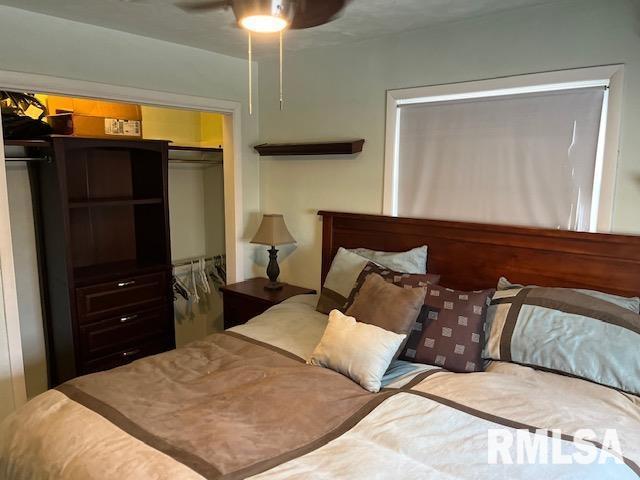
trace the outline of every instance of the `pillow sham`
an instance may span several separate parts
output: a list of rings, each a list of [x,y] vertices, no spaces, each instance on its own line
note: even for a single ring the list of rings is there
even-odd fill
[[[428,284],[423,312],[419,317],[410,333],[404,350],[400,356],[401,360],[440,366],[450,371],[462,373],[483,371],[482,351],[484,342],[484,331],[487,309],[495,289],[466,292]]]
[[[413,274],[425,274],[427,271],[427,258],[428,246],[422,246],[403,252],[392,252],[376,251],[364,248],[360,248],[350,249],[350,251],[370,260],[384,267],[401,272]]]
[[[329,271],[322,287],[316,310],[323,313],[328,314],[335,309],[344,310],[345,306],[356,281],[369,260],[354,253],[340,246],[333,260]]]
[[[574,288],[573,290],[614,304],[627,309],[635,313],[640,313],[640,297],[625,297],[592,290]],[[521,288],[525,285],[517,284],[512,284],[506,277],[499,277],[497,288],[499,291],[514,288]]]
[[[346,314],[361,322],[373,325],[398,334],[406,335],[411,331],[424,303],[426,287],[410,288],[402,288],[386,281],[379,275],[373,272],[367,276],[364,283],[355,296],[355,300],[347,310]],[[400,354],[399,348],[394,357]]]
[[[382,379],[393,358],[394,354],[406,336],[389,331],[376,326],[361,322],[357,322],[354,318],[343,314],[337,310],[330,311],[327,327],[319,343],[312,353],[307,363],[313,365],[329,368],[350,378],[372,393],[376,393],[380,390]]]
[[[368,259],[340,246],[333,260],[329,271],[322,287],[316,310],[322,313],[328,314],[331,310],[336,309],[343,311],[348,307],[350,296],[361,273],[365,266],[369,263]],[[392,255],[403,255],[413,251],[401,252]],[[376,253],[385,253],[383,252],[373,252]]]
[[[640,315],[610,302],[576,290],[563,288],[525,287],[498,291],[493,297],[487,316],[487,340],[483,353],[484,358],[517,363],[584,379],[636,395],[640,394]]]

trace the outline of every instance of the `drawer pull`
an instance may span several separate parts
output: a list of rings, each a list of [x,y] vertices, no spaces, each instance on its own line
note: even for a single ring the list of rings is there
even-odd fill
[[[137,282],[135,280],[131,280],[131,281],[120,282],[116,285],[119,287],[124,287],[132,285],[133,285]]]
[[[120,318],[120,322],[123,323],[125,323],[131,320],[133,320],[137,318],[138,316],[137,314],[133,314],[135,315],[124,316]]]
[[[126,351],[121,354],[123,358],[127,358],[134,355],[139,353],[140,351],[140,349],[134,349],[132,350]]]

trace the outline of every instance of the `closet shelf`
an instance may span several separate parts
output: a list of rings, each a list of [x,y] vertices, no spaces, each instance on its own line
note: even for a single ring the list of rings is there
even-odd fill
[[[97,199],[79,200],[69,201],[69,208],[109,207],[118,206],[143,205],[160,204],[164,201],[161,197],[155,197],[153,198],[132,199],[130,198],[111,198]]]
[[[218,153],[223,153],[223,148],[208,147],[188,146],[184,146],[174,145],[170,144],[168,148],[169,152],[174,151],[193,151],[197,152]]]
[[[199,147],[169,145],[169,164],[183,164],[198,165],[203,167],[215,165],[221,165],[223,162],[223,148]]]
[[[365,141],[364,139],[329,142],[298,143],[280,144],[272,144],[266,143],[254,146],[254,149],[262,156],[287,156],[294,155],[298,156],[305,155],[349,155],[361,152]]]

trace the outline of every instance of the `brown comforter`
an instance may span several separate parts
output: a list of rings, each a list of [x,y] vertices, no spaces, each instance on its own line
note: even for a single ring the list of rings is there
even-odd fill
[[[323,479],[397,478],[410,479],[435,478],[453,479],[538,478],[605,479],[638,478],[640,453],[640,400],[598,385],[510,364],[496,364],[484,373],[454,374],[435,368],[392,381],[380,394],[371,394],[334,371],[306,365],[300,356],[238,333],[226,332],[160,355],[138,361],[128,366],[76,379],[36,397],[0,424],[0,479],[188,479],[286,478]],[[559,427],[566,435],[555,442],[569,453],[576,450],[570,435],[581,428],[592,428],[599,435],[607,428],[616,428],[622,444],[623,458],[609,457],[606,463],[598,465],[490,464],[487,459],[489,429],[524,430],[534,437]],[[318,315],[302,305],[283,305],[247,324],[242,332],[279,338],[283,346],[302,332],[291,325],[302,325],[306,316]],[[278,332],[278,319],[285,323]]]

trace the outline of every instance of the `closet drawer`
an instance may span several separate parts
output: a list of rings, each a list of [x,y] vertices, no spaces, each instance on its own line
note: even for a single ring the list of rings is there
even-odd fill
[[[81,354],[84,359],[89,360],[139,344],[150,338],[170,334],[170,327],[167,307],[159,309],[127,314],[88,325],[80,328],[80,336]]]
[[[102,283],[76,289],[76,298],[79,324],[85,324],[113,316],[147,309],[151,307],[164,305],[169,302],[169,293],[167,285],[167,277],[165,272],[128,277],[111,282]]]
[[[173,347],[171,340],[166,337],[159,337],[139,344],[93,360],[85,361],[81,362],[81,374],[86,374],[109,369],[124,365],[141,358],[169,350]]]

